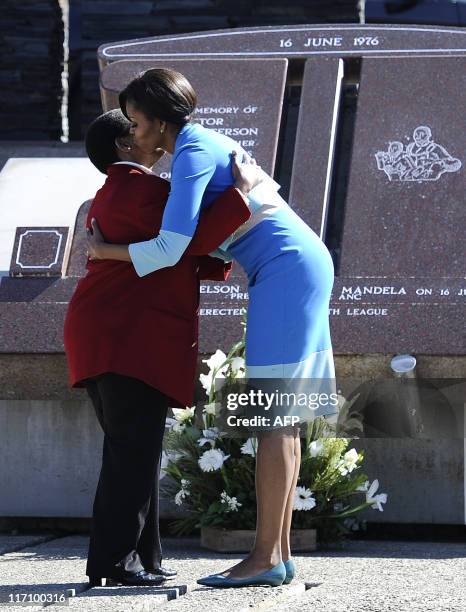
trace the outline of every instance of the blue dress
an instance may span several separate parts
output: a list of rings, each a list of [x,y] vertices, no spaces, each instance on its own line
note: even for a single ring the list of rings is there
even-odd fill
[[[335,371],[329,325],[329,303],[334,280],[334,268],[330,253],[320,238],[290,207],[278,194],[271,178],[250,192],[250,202],[253,213],[250,220],[222,245],[224,252],[239,263],[247,273],[249,298],[246,337],[246,373],[249,378],[266,378],[335,379]],[[200,210],[211,203],[218,195],[233,183],[231,168],[231,151],[243,152],[240,146],[230,138],[197,124],[188,124],[182,128],[177,137],[172,166],[171,190],[164,213],[160,234],[152,240],[129,245],[129,252],[138,276],[143,276],[155,270],[177,262],[194,234]],[[336,411],[320,409],[317,415]]]

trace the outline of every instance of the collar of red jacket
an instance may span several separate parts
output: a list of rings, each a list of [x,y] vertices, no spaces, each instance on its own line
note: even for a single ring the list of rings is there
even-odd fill
[[[143,170],[144,166],[135,165],[127,163],[121,164],[117,163],[110,165],[107,169],[107,176],[110,177],[123,176],[131,174],[142,176],[146,176],[151,179],[155,179],[163,183],[170,184],[170,182],[154,173],[150,172],[146,172]]]

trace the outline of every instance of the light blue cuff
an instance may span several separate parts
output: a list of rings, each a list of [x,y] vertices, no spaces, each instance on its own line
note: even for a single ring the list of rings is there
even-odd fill
[[[159,235],[151,240],[130,244],[128,248],[133,265],[138,276],[142,277],[159,269],[175,265],[180,259],[190,242],[192,238],[179,233],[161,229]]]
[[[234,239],[234,235],[233,234],[226,238],[224,242],[222,242],[217,249],[223,252],[227,250]]]
[[[256,194],[253,194],[254,190],[251,190],[248,195],[247,197],[249,204],[249,210],[250,208],[252,214],[258,210],[263,204],[263,201],[260,193]]]

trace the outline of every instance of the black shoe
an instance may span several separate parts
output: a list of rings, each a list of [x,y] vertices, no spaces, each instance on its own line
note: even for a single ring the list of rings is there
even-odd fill
[[[156,575],[149,573],[145,570],[142,570],[133,574],[128,574],[124,576],[112,576],[106,577],[106,586],[116,586],[120,585],[133,586],[157,586],[166,581],[163,576]],[[89,583],[91,587],[98,586],[103,586],[102,583],[103,577],[95,576],[89,576]]]
[[[146,571],[157,576],[161,576],[165,578],[166,579],[174,579],[177,575],[177,571],[172,570],[168,568],[164,567],[161,566],[161,567],[153,569],[149,568],[146,568]]]

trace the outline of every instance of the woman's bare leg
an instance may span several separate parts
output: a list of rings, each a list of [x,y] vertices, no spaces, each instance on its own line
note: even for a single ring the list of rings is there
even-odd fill
[[[231,577],[240,578],[252,576],[266,571],[281,561],[281,549],[282,531],[286,508],[295,473],[295,439],[294,434],[273,432],[258,435],[259,441],[256,460],[256,487],[257,509],[256,537],[253,550],[249,553],[248,557],[223,573]]]
[[[291,558],[290,535],[293,507],[294,503],[295,491],[299,475],[301,460],[301,446],[299,432],[298,432],[294,440],[295,466],[292,484],[290,490],[286,506],[282,530],[281,541],[282,560],[286,561]]]

